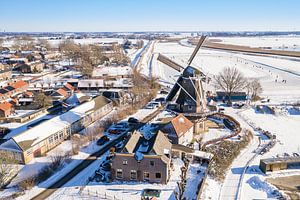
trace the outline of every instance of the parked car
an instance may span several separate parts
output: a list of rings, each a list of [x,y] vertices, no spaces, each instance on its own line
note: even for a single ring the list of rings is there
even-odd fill
[[[145,107],[145,109],[154,109],[155,107],[152,103],[148,103]]]
[[[111,169],[111,164],[109,162],[105,162],[100,165],[101,170],[106,171],[110,171]]]
[[[159,102],[151,102],[151,104],[155,107],[153,108],[157,108],[161,106],[161,103]]]
[[[120,134],[128,130],[125,128],[117,128],[113,127],[109,129],[108,132],[110,134]]]
[[[141,196],[141,200],[148,200],[152,199],[159,200],[160,198],[161,190],[159,189],[147,189],[149,188],[145,189],[142,192]]]
[[[166,102],[166,99],[163,97],[159,97],[161,98],[157,98],[153,101],[157,102],[164,103]]]
[[[135,124],[139,123],[139,120],[133,117],[131,117],[128,119],[128,123]]]
[[[225,109],[223,108],[219,108],[218,111],[220,113],[224,113]]]
[[[102,145],[109,141],[110,140],[106,135],[104,136],[103,136],[99,139],[97,141],[97,145]]]

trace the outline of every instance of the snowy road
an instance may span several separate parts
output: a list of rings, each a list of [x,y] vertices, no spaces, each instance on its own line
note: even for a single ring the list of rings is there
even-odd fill
[[[226,176],[222,186],[220,194],[219,199],[224,200],[229,200],[238,199],[238,194],[240,185],[240,181],[242,178],[245,169],[248,165],[250,160],[256,155],[255,150],[258,150],[257,149],[259,145],[259,135],[256,134],[251,126],[248,125],[235,111],[231,109],[230,111],[230,115],[234,117],[236,120],[240,122],[242,128],[245,129],[251,130],[254,134],[254,136],[250,143],[233,162]]]

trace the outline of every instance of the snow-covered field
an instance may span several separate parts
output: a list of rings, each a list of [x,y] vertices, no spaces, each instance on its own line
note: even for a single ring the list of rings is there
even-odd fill
[[[245,77],[252,78],[258,78],[261,82],[263,89],[263,97],[269,98],[275,102],[294,102],[300,100],[300,59],[293,59],[281,57],[274,57],[247,55],[213,50],[201,49],[193,61],[192,66],[200,68],[204,73],[211,77],[219,73],[225,67],[236,67],[243,73]],[[187,61],[193,51],[192,47],[183,46],[177,43],[156,43],[153,50],[154,57],[152,63],[148,64],[148,70],[151,65],[151,72],[154,77],[159,77],[162,82],[174,83],[176,80],[179,73],[158,61],[157,60],[158,53],[161,53],[166,56],[175,61],[183,66],[186,66]],[[211,89],[215,89],[205,85],[206,88]],[[286,83],[283,83],[282,80],[286,80]]]
[[[224,137],[229,135],[233,133],[230,130],[226,129],[209,129],[208,132],[203,133],[203,135],[202,142],[206,142],[214,139]]]
[[[254,47],[261,47],[265,48],[266,47],[270,47],[274,49],[283,50],[293,50],[300,51],[300,37],[298,36],[294,36],[290,35],[292,36],[268,36],[240,37],[213,37],[209,38],[212,39],[223,40],[219,43],[247,46]]]

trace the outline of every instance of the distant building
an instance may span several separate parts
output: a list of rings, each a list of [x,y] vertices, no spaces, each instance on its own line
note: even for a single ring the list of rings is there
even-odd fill
[[[108,78],[112,77],[117,78],[128,78],[132,77],[133,73],[133,71],[131,67],[129,66],[100,66],[96,68],[94,68],[92,75],[92,77],[97,78]]]
[[[9,70],[9,67],[0,63],[0,81],[8,80],[12,78],[12,73],[10,68]]]
[[[66,139],[70,137],[70,135],[76,133],[89,125],[107,114],[112,110],[113,106],[111,101],[101,95],[95,98],[74,108],[67,112],[59,116],[53,118],[37,125],[19,134],[14,136],[1,144],[0,147],[0,151],[15,159],[21,163],[27,164],[29,162],[35,157],[42,156],[62,142]]]
[[[106,80],[102,79],[87,79],[79,80],[78,83],[78,89],[84,91],[98,91],[101,89],[109,89],[113,88],[118,89],[127,89],[132,87],[133,86],[132,81],[131,79],[125,78],[115,78],[113,79]]]
[[[67,91],[61,88],[57,90],[52,93],[51,96],[53,101],[60,101],[65,99],[69,97],[70,96]]]
[[[231,100],[234,101],[243,101],[247,100],[247,96],[245,92],[233,92],[231,95]],[[217,91],[216,94],[216,100],[219,101],[228,101],[229,99],[229,98],[226,92],[221,91]]]
[[[0,88],[0,101],[4,101],[16,94],[21,93],[27,90],[28,88],[28,83],[22,80],[18,80],[8,84],[7,86],[3,87]]]
[[[4,117],[5,118],[12,114],[14,111],[14,107],[11,103],[5,102],[1,103],[0,104],[0,117]]]
[[[23,73],[33,73],[42,72],[44,68],[45,64],[40,61],[32,61],[34,62],[22,63],[19,64],[13,69],[19,71]]]
[[[165,184],[168,182],[170,175],[171,153],[171,144],[168,139],[163,133],[159,131],[155,135],[148,139],[144,137],[138,132],[134,132],[133,134],[124,148],[120,153],[116,153],[112,161],[113,177],[115,180],[126,181],[144,181],[154,183],[158,183]]]

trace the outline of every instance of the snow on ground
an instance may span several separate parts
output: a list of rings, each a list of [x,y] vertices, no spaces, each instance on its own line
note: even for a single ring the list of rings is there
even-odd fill
[[[206,178],[204,189],[202,194],[201,195],[201,199],[210,199],[215,200],[219,199],[220,192],[221,190],[221,186],[222,186],[220,182],[218,182],[209,176],[207,176],[207,180]]]
[[[213,129],[211,128],[208,130],[209,131],[202,134],[203,135],[202,142],[206,142],[209,141],[213,139],[219,138],[230,135],[233,133],[230,130],[226,129]]]
[[[285,50],[295,50],[300,51],[300,37],[298,36],[255,36],[251,37],[210,37],[209,39],[223,40],[219,43],[247,46],[254,47],[261,47],[265,48],[266,47],[270,47],[274,49]]]
[[[275,173],[271,173],[267,175],[267,176],[260,171],[259,166],[260,159],[267,158],[275,157],[276,155],[283,156],[284,153],[287,153],[291,155],[295,152],[300,152],[300,143],[299,145],[300,137],[299,131],[300,125],[300,115],[291,115],[287,112],[283,114],[261,114],[254,111],[256,110],[249,108],[239,112],[240,119],[245,119],[244,123],[252,124],[256,127],[259,127],[276,135],[276,138],[279,140],[273,148],[268,152],[263,155],[257,155],[254,160],[250,163],[249,167],[244,175],[240,195],[241,199],[259,199],[276,198],[278,193],[273,191],[277,189],[270,184],[266,182],[266,178],[275,177],[279,174],[283,175],[286,174],[290,175],[293,174],[299,174],[300,170],[286,170]]]
[[[94,163],[82,172],[75,177],[62,188],[57,191],[51,196],[47,199],[66,199],[70,198],[79,199],[83,198],[94,199],[104,199],[105,196],[112,197],[117,200],[126,199],[138,200],[141,198],[141,194],[142,190],[148,188],[155,189],[159,189],[162,191],[161,194],[160,199],[164,199],[175,200],[175,197],[173,193],[177,186],[177,182],[180,181],[180,168],[184,163],[179,159],[173,159],[174,171],[171,171],[171,176],[169,181],[166,185],[160,184],[153,184],[142,182],[124,182],[116,181],[109,183],[103,183],[91,182],[86,186],[84,188],[81,193],[79,191],[81,186],[85,184],[89,176],[93,175],[96,168],[101,164],[102,160],[100,159]],[[191,199],[195,198],[195,192],[199,182],[200,182],[203,177],[203,171],[206,169],[197,164],[191,164],[188,171],[188,176],[187,189],[185,194]],[[202,172],[197,173],[199,169]]]
[[[254,109],[248,109],[240,113],[245,118],[254,123],[257,127],[261,127],[264,130],[266,130],[276,135],[276,138],[280,141],[273,147],[269,153],[266,153],[266,157],[270,157],[279,154],[287,153],[291,154],[294,152],[300,152],[300,135],[299,131],[300,127],[300,115],[292,115],[274,114],[276,115],[268,114],[264,114],[256,113]]]
[[[300,99],[300,60],[298,59],[285,58],[281,57],[274,57],[247,55],[236,53],[214,50],[200,49],[192,64],[192,66],[200,68],[204,73],[211,77],[219,73],[225,67],[237,67],[247,78],[258,78],[261,82],[263,88],[263,92],[262,96],[269,98],[275,102],[294,102]],[[154,49],[153,53],[154,57],[148,66],[144,66],[148,71],[151,66],[151,71],[152,75],[160,78],[161,82],[174,83],[177,79],[179,74],[180,73],[156,60],[159,52],[185,67],[187,62],[187,61],[192,53],[194,47],[183,46],[178,43],[160,43],[158,42],[154,44]],[[204,89],[214,90],[214,88],[210,85],[204,84]],[[283,83],[282,80],[287,80],[287,83]]]
[[[178,159],[174,160],[174,165],[175,171],[172,171],[170,180],[167,185],[158,184],[154,184],[134,182],[120,182],[102,183],[92,182],[85,186],[81,195],[79,192],[79,186],[85,185],[88,178],[93,175],[95,171],[102,162],[100,158],[85,170],[75,177],[70,181],[62,188],[57,191],[51,196],[48,198],[49,200],[54,199],[61,198],[59,199],[65,198],[67,199],[72,197],[79,199],[83,196],[89,195],[91,199],[93,194],[98,194],[98,196],[112,196],[118,199],[140,199],[141,192],[145,188],[162,189],[161,199],[169,199],[173,192],[176,186],[176,182],[179,181],[180,168],[183,164],[181,160]]]
[[[186,189],[184,193],[184,197],[185,197],[188,199],[197,199],[197,195],[196,192],[197,192],[199,188],[198,187],[200,182],[204,177],[205,172],[207,168],[202,166],[198,163],[193,163],[189,165],[189,168],[187,174],[188,179],[187,180]]]

